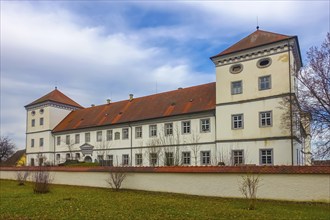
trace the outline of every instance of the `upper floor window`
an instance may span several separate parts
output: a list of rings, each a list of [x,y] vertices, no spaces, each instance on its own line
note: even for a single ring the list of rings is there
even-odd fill
[[[40,123],[40,126],[44,125],[44,118],[40,118],[39,125]]]
[[[259,115],[259,119],[260,127],[267,127],[272,126],[272,113],[271,111],[267,111],[265,112],[260,112]]]
[[[45,139],[41,138],[40,137],[39,142],[40,147],[43,147],[44,145],[44,140]]]
[[[34,147],[34,139],[31,139],[31,147]]]
[[[59,145],[60,145],[61,141],[61,137],[59,135],[56,139],[56,144]]]
[[[233,165],[237,165],[244,164],[244,151],[242,150],[233,150],[232,153],[232,159]]]
[[[182,152],[182,163],[185,165],[190,165],[191,163],[191,153],[189,152]]]
[[[231,94],[233,95],[237,94],[241,94],[242,92],[242,81],[234,81],[236,82],[231,82]]]
[[[149,128],[149,136],[152,137],[156,137],[157,135],[157,125],[150,125]]]
[[[40,109],[39,112],[41,114],[45,113],[44,112],[44,109]]]
[[[127,128],[123,128],[122,131],[122,139],[128,139],[129,137],[129,129]]]
[[[75,137],[75,144],[79,144],[80,142],[80,134],[76,134]]]
[[[70,143],[70,135],[66,135],[66,145],[69,145]]]
[[[263,58],[259,60],[258,59],[257,65],[259,68],[263,68],[267,67],[271,65],[271,58]]]
[[[113,139],[113,130],[107,130],[107,141],[109,141]]]
[[[210,151],[201,151],[201,164],[204,165],[209,165],[211,162],[211,158]]]
[[[210,119],[202,119],[200,120],[201,132],[210,132]]]
[[[243,114],[234,114],[236,115],[232,115],[232,129],[242,129],[243,127],[243,121],[244,123],[243,119],[244,121],[243,116]]]
[[[31,114],[33,117],[35,115],[35,111],[32,111]]]
[[[128,165],[129,165],[129,155],[127,154],[123,154],[122,157],[122,165],[125,165],[123,166]]]
[[[115,140],[119,140],[120,138],[120,132],[115,132],[115,137],[114,138]]]
[[[32,119],[31,122],[31,126],[34,127],[35,127],[35,119]]]
[[[273,163],[273,149],[261,149],[260,152],[260,164],[263,165],[272,165]]]
[[[142,127],[141,126],[139,127],[135,127],[135,138],[142,138]]]
[[[90,133],[85,133],[85,141],[86,143],[90,142]]]
[[[235,74],[240,73],[243,69],[243,65],[241,64],[235,64],[231,66],[230,67],[230,73]]]
[[[97,142],[101,142],[102,140],[102,131],[97,131],[96,136],[96,140]]]
[[[259,77],[259,90],[266,90],[271,88],[271,76],[261,76],[263,77]]]
[[[182,124],[182,133],[185,134],[189,134],[191,131],[191,122],[189,121],[183,121]]]
[[[173,123],[165,123],[164,127],[165,125],[165,136],[173,135]]]

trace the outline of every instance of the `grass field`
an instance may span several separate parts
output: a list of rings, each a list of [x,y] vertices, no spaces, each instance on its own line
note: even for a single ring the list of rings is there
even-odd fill
[[[112,219],[222,219],[320,219],[330,220],[330,208],[329,204],[315,203],[305,203],[285,202],[262,200],[257,201],[257,210],[247,210],[247,202],[243,199],[226,199],[222,198],[193,196],[165,193],[125,190],[116,192],[110,189],[55,185],[51,185],[51,192],[46,194],[34,194],[30,183],[24,186],[18,186],[16,182],[5,180],[0,180],[0,219]]]

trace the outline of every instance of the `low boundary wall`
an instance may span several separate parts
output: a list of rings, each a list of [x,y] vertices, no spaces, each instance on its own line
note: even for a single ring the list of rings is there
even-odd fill
[[[110,187],[106,181],[109,177],[109,171],[123,171],[127,173],[126,177],[121,188],[140,190],[166,192],[179,193],[204,196],[233,197],[241,198],[243,197],[239,190],[239,186],[243,176],[248,173],[260,176],[260,185],[257,195],[258,198],[267,199],[301,201],[330,202],[330,166],[240,166],[234,167],[226,166],[222,167],[216,166],[208,166],[204,167],[126,167],[122,168],[114,167],[0,167],[0,179],[16,179],[16,172],[27,170],[32,173],[41,169],[48,169],[52,176],[54,184],[77,185],[81,186],[102,187]]]

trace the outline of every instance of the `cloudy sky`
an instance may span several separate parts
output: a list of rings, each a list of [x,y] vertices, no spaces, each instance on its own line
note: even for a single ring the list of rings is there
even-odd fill
[[[24,106],[53,90],[56,85],[61,91],[85,107],[95,104],[103,104],[108,97],[114,101],[126,99],[131,92],[136,97],[215,81],[215,69],[209,58],[225,49],[242,38],[255,31],[258,17],[260,29],[283,34],[298,36],[303,59],[309,47],[320,45],[330,28],[329,1],[174,1],[83,1],[1,1],[1,135],[9,136],[19,148],[25,148],[25,125],[26,115]]]

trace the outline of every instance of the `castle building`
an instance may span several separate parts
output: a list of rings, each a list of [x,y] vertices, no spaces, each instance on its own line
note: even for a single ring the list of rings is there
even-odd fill
[[[52,164],[56,165],[72,159],[89,162],[99,162],[108,165],[142,166],[201,165],[239,165],[244,164],[267,165],[305,165],[309,163],[310,140],[308,122],[308,117],[300,112],[296,101],[297,83],[294,75],[302,66],[300,51],[297,37],[258,30],[211,58],[216,70],[216,82],[135,98],[131,94],[127,100],[112,102],[108,99],[106,104],[85,108],[62,93],[57,89],[25,106],[27,111],[26,152],[28,165]]]

